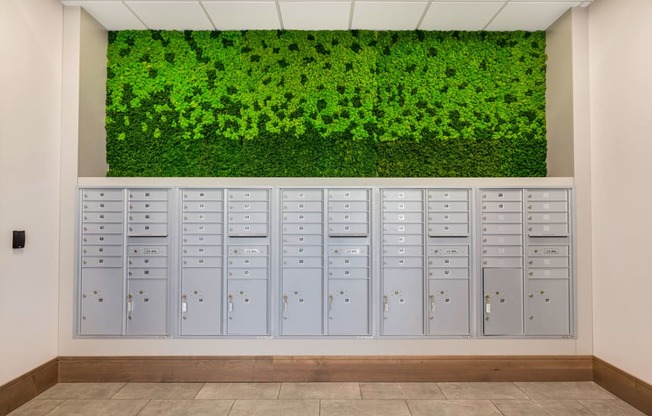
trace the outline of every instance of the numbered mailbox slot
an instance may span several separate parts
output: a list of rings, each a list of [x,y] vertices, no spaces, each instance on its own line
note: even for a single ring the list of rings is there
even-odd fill
[[[154,212],[152,213],[130,213],[128,218],[130,222],[141,223],[167,223],[168,219],[167,213],[163,212]]]
[[[83,189],[81,192],[83,201],[123,201],[123,194],[121,189]]]
[[[385,189],[381,191],[382,193],[382,197],[383,201],[421,201],[423,197],[423,191],[418,189]]]
[[[184,233],[182,240],[184,245],[222,245],[222,236],[218,235],[212,235],[194,234]]]
[[[322,202],[304,201],[283,201],[283,208],[284,212],[295,212],[299,213],[316,212],[320,213],[319,216],[323,210],[323,206]]]
[[[429,212],[467,212],[469,209],[469,203],[465,201],[428,201],[428,208]]]
[[[528,202],[527,207],[528,213],[533,212],[564,212],[568,211],[568,203],[564,201],[549,201],[547,202]]]
[[[202,257],[207,256],[213,257],[218,256],[222,256],[223,246],[213,246],[201,245],[197,246],[189,245],[184,245],[182,248],[182,252],[183,256],[198,256]]]
[[[389,246],[387,245],[383,247],[383,254],[386,256],[409,257],[422,257],[424,251],[422,246],[401,246],[403,245],[395,246]]]
[[[243,278],[260,279],[264,279],[268,278],[268,272],[266,268],[230,268],[228,273],[228,277],[238,279]]]
[[[564,268],[569,267],[569,261],[568,257],[530,257],[527,263],[529,267],[546,268]]]
[[[428,201],[468,201],[469,197],[468,190],[428,190]]]
[[[289,245],[298,245],[307,246],[322,245],[323,239],[319,232],[317,235],[290,234],[284,234],[283,239],[283,243]]]
[[[530,268],[528,271],[528,277],[535,279],[568,279],[570,276],[570,272],[569,268]]]
[[[84,223],[122,223],[123,217],[122,212],[83,212],[82,219]]]
[[[323,261],[322,257],[301,257],[285,256],[282,261],[283,267],[290,268],[317,268],[323,266]]]
[[[569,217],[567,212],[547,212],[545,213],[528,213],[527,217],[528,223],[568,223]]]
[[[206,200],[217,201],[223,201],[223,190],[216,190],[184,189],[182,192],[182,197],[184,201],[202,201]]]
[[[162,278],[167,278],[168,275],[166,267],[155,268],[151,267],[131,267],[128,272],[128,278],[149,278],[153,279]]]
[[[522,257],[483,257],[482,263],[483,267],[494,268],[519,268],[523,266],[523,261]]]
[[[122,236],[115,234],[110,235],[98,234],[84,234],[82,237],[82,244],[87,245],[122,245]]]
[[[120,201],[84,201],[82,207],[84,212],[121,212],[123,209],[123,203]]]
[[[482,201],[522,201],[522,190],[482,190]]]
[[[222,223],[223,219],[223,214],[220,212],[183,212],[183,223]]]
[[[564,189],[544,189],[534,190],[530,189],[527,193],[527,201],[568,201],[568,191]]]
[[[229,225],[229,236],[234,237],[263,237],[268,235],[268,227],[267,223],[255,223],[247,224],[245,223],[241,224],[235,223]]]
[[[383,213],[383,219],[384,223],[423,223],[423,214],[419,212],[387,212],[387,211]]]
[[[366,189],[331,189],[328,193],[329,200],[342,201],[367,201],[369,198],[369,191]]]
[[[129,209],[130,213],[133,212],[163,212],[167,211],[167,201],[129,201]]]
[[[547,223],[549,224],[528,224],[528,236],[533,237],[558,236],[564,237],[569,235],[569,227],[567,223],[559,224]]]
[[[410,201],[408,200],[404,201],[398,200],[400,201],[383,201],[382,207],[385,212],[419,212],[419,213],[423,211],[423,203],[420,201]]]
[[[297,246],[285,245],[283,248],[283,256],[307,256],[309,257],[314,256],[321,257],[323,254],[323,250],[321,246],[300,246],[302,245]]]
[[[185,223],[182,228],[184,234],[220,234],[223,232],[223,228],[222,224],[205,224]]]
[[[469,268],[469,262],[468,257],[428,257],[428,266],[436,268]]]
[[[323,215],[319,212],[289,212],[285,211],[283,215],[283,219],[284,223],[295,223],[299,224],[314,223],[321,224],[323,220]]]
[[[423,234],[423,224],[408,224],[387,223],[383,225],[383,231],[385,235],[391,234],[408,235]]]
[[[167,267],[167,258],[163,257],[136,257],[130,256],[128,260],[128,264],[130,268],[132,267],[137,268],[139,267],[150,268]]]
[[[523,245],[523,239],[522,235],[483,235],[482,240],[483,244],[488,245]]]
[[[106,246],[102,245],[96,246],[88,245],[84,245],[81,250],[83,256],[96,256],[100,257],[107,256],[122,256],[122,246]]]
[[[388,256],[383,258],[383,266],[387,268],[401,268],[405,267],[414,268],[423,266],[423,262],[422,258],[418,257],[390,257]]]
[[[387,246],[392,245],[404,245],[402,246],[415,245],[419,246],[423,245],[423,235],[421,234],[406,235],[396,234],[385,234],[383,237],[383,244]]]
[[[369,217],[367,213],[353,212],[340,213],[334,212],[329,215],[329,219],[331,223],[368,223]]]
[[[218,268],[222,266],[222,257],[211,257],[205,256],[207,257],[184,257],[182,261],[182,267],[201,267]]]
[[[498,213],[494,212],[484,212],[482,215],[482,221],[485,223],[522,223],[522,212],[502,212]]]
[[[268,264],[266,257],[231,257],[228,261],[229,267],[238,268],[266,268]]]
[[[183,201],[183,209],[184,213],[189,212],[219,212],[223,210],[222,202],[216,201]]]
[[[436,268],[432,267],[428,269],[428,278],[433,279],[449,279],[447,278],[456,279],[465,279],[470,277],[469,268]]]
[[[285,201],[321,201],[323,196],[321,190],[290,189],[286,189],[282,191],[282,199]]]
[[[482,227],[483,234],[520,234],[523,232],[523,228],[522,224],[518,223],[519,224],[499,223],[494,224],[488,223],[484,223]]]
[[[168,192],[165,190],[159,190],[137,189],[130,189],[128,192],[129,201],[167,201],[168,197]]]
[[[430,223],[440,223],[444,224],[453,223],[468,223],[469,219],[468,213],[458,213],[453,212],[449,213],[428,213],[428,219]]]
[[[154,223],[150,224],[144,223],[130,223],[128,227],[128,236],[168,236],[168,227],[167,223]]]
[[[334,223],[329,224],[329,236],[333,237],[356,236],[364,237],[369,235],[369,227],[367,223],[354,223],[348,224]]]
[[[231,212],[229,215],[229,220],[230,224],[237,224],[260,223],[268,223],[268,213],[239,213]]]
[[[483,201],[482,206],[483,212],[492,212],[496,213],[503,212],[516,212],[521,213],[523,205],[521,201],[508,201],[504,202],[488,201]]]
[[[85,234],[122,234],[123,230],[122,224],[110,223],[84,223],[82,227],[82,232]]]
[[[369,205],[367,201],[330,201],[329,204],[329,210],[332,212],[367,212],[369,208]]]
[[[483,246],[482,253],[484,257],[491,256],[523,256],[523,251],[522,246],[504,246]]]
[[[265,189],[253,189],[249,190],[229,190],[228,193],[230,201],[267,201],[269,198],[269,191]]]
[[[428,225],[428,233],[430,237],[462,236],[469,236],[469,228],[468,224],[444,224],[432,223]]]
[[[334,256],[329,258],[329,266],[334,267],[342,268],[359,267],[367,268],[369,266],[369,262],[367,257],[340,257]]]
[[[114,257],[104,256],[100,257],[88,256],[82,256],[82,268],[105,268],[122,267],[122,257]]]
[[[329,267],[329,278],[336,279],[367,279],[369,276],[369,269],[365,267]]]

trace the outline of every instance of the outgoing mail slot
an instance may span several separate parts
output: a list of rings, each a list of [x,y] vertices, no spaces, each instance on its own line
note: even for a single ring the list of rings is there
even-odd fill
[[[184,257],[189,256],[222,256],[223,250],[223,246],[204,246],[184,245],[182,248],[182,254]]]
[[[527,206],[528,212],[544,212],[548,211],[552,212],[556,211],[557,212],[563,212],[568,210],[568,206],[567,202],[551,201],[549,202],[528,202]]]
[[[118,223],[83,223],[82,230],[84,234],[88,233],[91,234],[121,234],[123,231],[123,225]]]
[[[128,217],[129,222],[140,222],[144,223],[155,222],[153,223],[160,222],[167,222],[167,213],[163,212],[155,212],[151,213],[130,213]]]
[[[315,245],[319,245],[323,244],[323,236],[319,235],[284,234],[283,239],[283,244],[294,245],[301,245],[306,246]]]
[[[369,269],[365,267],[353,268],[347,268],[329,267],[329,278],[338,279],[343,279],[347,278],[356,279],[367,279],[369,276]]]
[[[364,257],[329,257],[329,267],[341,267],[345,268],[354,267],[367,267],[369,266],[368,262],[368,258]]]
[[[482,204],[483,215],[485,213],[492,212],[496,213],[501,212],[522,212],[522,202],[518,202],[510,201],[505,202],[483,201]]]
[[[135,224],[129,224],[128,229],[128,236],[168,236],[168,229],[167,224]]]
[[[82,237],[82,244],[87,245],[122,245],[123,237],[122,235],[112,234],[114,235],[94,234],[84,234]]]
[[[522,246],[483,246],[482,251],[483,256],[523,256]]]
[[[364,223],[358,223],[344,224],[336,223],[338,224],[331,223],[329,226],[329,236],[333,237],[344,236],[367,236],[369,233],[369,228],[368,224]]]
[[[523,219],[522,218],[522,213],[518,212],[503,212],[499,213],[491,212],[484,212],[482,215],[482,219],[483,223],[521,223]]]
[[[223,232],[223,228],[222,224],[212,224],[206,223],[208,224],[194,223],[187,223],[182,225],[182,230],[184,234],[220,234]]]
[[[482,190],[482,201],[522,201],[522,190]]]
[[[268,278],[268,270],[265,268],[230,268],[228,272],[228,278],[234,278],[238,279],[239,278],[264,279]]]
[[[452,212],[450,213],[429,213],[428,218],[429,222],[434,223],[468,223],[469,219],[467,213],[460,213]]]
[[[323,205],[322,202],[300,201],[283,201],[283,212],[294,212],[299,213],[316,212],[321,213],[323,209]]]
[[[469,262],[468,257],[428,257],[427,264],[429,268],[469,268]]]
[[[415,212],[423,212],[423,203],[414,201],[402,201],[383,201],[382,207],[385,212],[406,212],[410,211]]]
[[[323,251],[321,245],[313,246],[303,246],[299,245],[297,246],[285,245],[282,249],[284,256],[323,256]]]
[[[569,262],[567,257],[533,257],[528,259],[528,267],[541,267],[546,268],[550,267],[554,268],[561,267],[569,267]]]
[[[140,256],[151,257],[158,256],[165,257],[167,254],[167,246],[128,246],[128,254],[131,256]]]
[[[383,225],[383,232],[386,234],[402,234],[406,235],[411,234],[423,234],[423,224],[417,224],[411,223],[413,224],[405,223],[407,224],[392,223],[388,223]]]
[[[269,197],[269,191],[264,189],[246,189],[242,190],[228,190],[229,200],[234,201],[267,201]]]
[[[223,201],[223,190],[213,190],[191,189],[184,189],[182,192],[184,201],[201,201],[206,200],[219,201]]]
[[[128,259],[128,264],[129,268],[148,267],[156,268],[157,267],[167,267],[167,257],[138,257],[130,256]]]
[[[107,223],[121,223],[123,219],[123,216],[121,212],[84,212],[82,218],[84,222]]]
[[[421,201],[423,196],[423,192],[418,189],[382,189],[382,197],[383,201],[387,201],[391,200],[398,201],[405,201],[403,200],[412,201]]]
[[[482,267],[497,268],[518,268],[523,266],[523,262],[521,257],[483,257],[482,262]]]
[[[561,224],[549,224],[528,224],[528,236],[532,237],[543,236],[565,236],[569,235],[568,224],[565,223]]]
[[[168,192],[165,190],[138,189],[137,189],[129,189],[128,192],[128,196],[130,201],[167,201],[168,197]]]
[[[528,251],[528,256],[568,256],[568,246],[529,246]]]
[[[343,213],[331,213],[329,216],[329,220],[333,223],[367,223],[369,220],[367,213],[349,212]]]
[[[468,202],[462,201],[432,201],[428,203],[428,208],[429,212],[464,212],[468,211],[469,207]]]
[[[154,279],[163,278],[168,278],[168,270],[166,266],[161,268],[130,268],[128,272],[128,278],[150,278]]]
[[[423,245],[423,235],[419,234],[410,235],[392,234],[386,234],[383,238],[383,243],[386,245],[401,245],[405,246],[410,245]]]
[[[283,225],[283,234],[322,234],[323,230],[322,229],[322,224],[318,223],[309,223],[305,224],[291,223],[287,223]]]
[[[495,224],[482,224],[482,230],[483,234],[521,234],[523,229],[521,224],[506,224],[499,223]]]
[[[228,252],[229,256],[267,256],[268,251],[266,246],[231,246]]]
[[[368,250],[366,246],[340,246],[338,247],[331,247],[329,250],[329,256],[367,256]]]
[[[388,268],[399,268],[410,267],[408,268],[423,267],[423,259],[420,257],[383,257],[383,267]]]
[[[132,212],[157,212],[155,211],[162,212],[167,211],[167,202],[163,201],[148,201],[144,202],[138,201],[129,201],[129,211]]]
[[[123,203],[120,201],[83,201],[83,211],[85,212],[89,211],[102,212],[112,211],[116,212],[118,211],[122,211],[123,207]]]
[[[109,245],[105,246],[101,245],[97,246],[85,245],[82,248],[81,252],[83,256],[121,256],[123,251],[123,247],[118,245],[112,246]]]
[[[469,233],[468,224],[458,224],[454,223],[448,224],[441,224],[431,223],[428,227],[428,232],[429,236],[433,237],[438,236],[467,236]]]
[[[323,196],[321,190],[313,189],[286,189],[282,191],[282,197],[283,201],[288,201],[292,200],[297,201],[321,201]]]
[[[383,221],[386,223],[392,222],[395,223],[423,223],[423,214],[415,212],[390,212],[392,213],[385,212],[383,215]]]
[[[267,268],[268,262],[267,257],[229,257],[228,264],[230,268]]]
[[[229,227],[229,236],[233,237],[242,236],[252,236],[250,237],[259,236],[267,236],[268,232],[268,227],[266,223],[260,224],[231,224]]]
[[[452,256],[468,256],[468,246],[459,245],[461,246],[431,246],[428,251],[428,256],[443,256],[447,257]]]
[[[466,201],[469,199],[468,190],[460,190],[434,189],[428,191],[428,201]]]
[[[317,268],[323,266],[323,257],[300,257],[284,256],[282,262],[282,267],[287,268]]]
[[[419,246],[405,246],[401,245],[395,246],[389,246],[385,245],[383,249],[384,256],[397,256],[401,257],[406,256],[414,256],[423,257],[423,247]]]
[[[527,200],[538,201],[566,201],[568,198],[568,194],[567,190],[561,189],[539,189],[535,190],[529,189],[527,195]]]
[[[570,274],[568,268],[533,268],[528,270],[527,274],[529,278],[533,278],[556,279],[554,278],[564,279],[569,278]]]
[[[329,200],[341,201],[345,201],[349,200],[354,201],[365,201],[369,199],[368,190],[364,189],[333,189],[329,191]]]
[[[184,233],[182,240],[183,244],[192,245],[221,245],[223,242],[223,237],[220,235],[212,235],[192,234],[188,234]]]
[[[488,245],[519,245],[523,243],[523,239],[522,235],[484,235],[482,238],[482,243]]]
[[[238,223],[264,223],[268,222],[268,218],[267,213],[233,213],[233,212],[229,214],[229,223],[233,224]]]
[[[100,257],[86,256],[82,256],[82,268],[99,268],[122,267],[122,257]]]
[[[81,189],[82,199],[85,201],[122,201],[122,189]]]
[[[322,223],[323,219],[322,213],[316,212],[285,212],[283,215],[283,223]]]
[[[181,263],[183,267],[189,267],[202,268],[206,267],[211,268],[215,268],[222,267],[222,257],[186,257],[184,256]]]
[[[335,201],[331,201],[329,204],[329,210],[332,212],[367,212],[369,208],[368,202],[364,201],[345,201],[341,202]]]
[[[470,277],[468,268],[428,268],[428,278],[435,279],[458,278],[468,278]]]
[[[218,212],[185,212],[182,217],[184,223],[221,223],[223,220],[223,214]]]
[[[189,212],[220,212],[223,210],[223,206],[222,202],[210,201],[184,201],[182,205],[183,211],[184,213]]]

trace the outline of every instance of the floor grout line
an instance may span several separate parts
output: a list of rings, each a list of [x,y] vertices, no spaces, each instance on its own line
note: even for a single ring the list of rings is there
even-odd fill
[[[233,409],[233,408],[235,405],[236,400],[233,400],[231,407],[230,406],[228,413],[227,411],[227,416],[230,414]]]
[[[145,405],[137,412],[135,416],[136,416],[140,415],[145,408],[151,403],[152,399],[149,399]]]

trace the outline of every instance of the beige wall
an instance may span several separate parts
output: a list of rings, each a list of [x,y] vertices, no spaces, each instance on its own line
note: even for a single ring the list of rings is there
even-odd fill
[[[650,237],[652,230],[650,179],[652,175],[652,107],[649,100],[652,90],[652,24],[652,3],[648,0],[598,0],[589,8],[591,115],[592,191],[594,246],[593,266],[594,286],[594,355],[652,384],[652,299],[652,273],[650,269]]]
[[[57,0],[1,0],[0,5],[0,191],[0,297],[0,385],[36,367],[57,356],[58,298],[59,177],[60,167],[62,37],[62,6]],[[27,230],[27,244],[23,250],[11,250],[11,230]]]

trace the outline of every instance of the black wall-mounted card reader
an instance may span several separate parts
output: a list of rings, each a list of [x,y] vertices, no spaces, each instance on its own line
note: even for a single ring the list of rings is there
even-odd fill
[[[15,249],[20,249],[25,247],[25,243],[26,235],[24,230],[20,231],[13,231],[13,237],[12,248]]]

